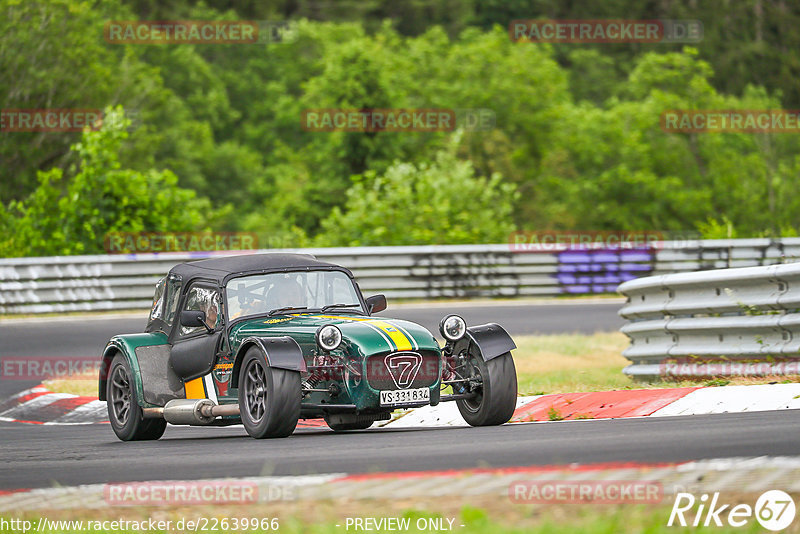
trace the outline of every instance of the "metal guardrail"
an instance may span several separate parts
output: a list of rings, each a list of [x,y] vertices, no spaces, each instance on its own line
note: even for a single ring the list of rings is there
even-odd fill
[[[703,270],[745,267],[800,261],[800,238],[783,238],[777,239],[760,238],[754,239],[691,240],[663,242],[656,253],[656,264],[653,275],[681,272],[693,272]]]
[[[543,296],[614,292],[620,283],[653,274],[744,265],[762,265],[800,258],[800,238],[785,239],[661,242],[652,248],[635,250],[598,248],[575,250],[560,247],[534,252],[516,253],[509,244],[433,246],[330,248],[283,251],[311,253],[321,259],[346,266],[355,273],[365,294],[383,292],[390,298],[414,299]],[[149,307],[156,281],[177,263],[231,252],[217,253],[177,253],[0,259],[0,314],[39,313],[80,310],[143,309]],[[280,252],[275,250],[241,252]]]
[[[395,298],[436,298],[509,297],[559,294],[559,282],[550,275],[558,270],[558,257],[554,254],[513,254],[507,245],[472,246],[373,247],[250,251],[245,252],[300,252],[313,254],[319,259],[343,265],[353,270],[365,294],[380,292]],[[146,308],[150,306],[155,282],[175,264],[205,257],[233,253],[185,253],[0,259],[0,313],[38,313],[79,310],[104,310]]]
[[[637,379],[733,375],[784,374],[800,374],[800,262],[759,267],[734,268],[700,272],[671,274],[642,278],[621,284],[618,291],[627,297],[627,302],[619,312],[622,317],[631,321],[620,330],[630,338],[630,345],[622,354],[632,362],[623,372]]]

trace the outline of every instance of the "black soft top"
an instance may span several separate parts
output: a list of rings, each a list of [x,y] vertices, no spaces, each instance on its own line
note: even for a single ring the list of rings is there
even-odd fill
[[[312,255],[280,253],[266,253],[264,254],[245,254],[223,257],[206,259],[179,264],[171,269],[170,274],[179,275],[185,283],[195,278],[202,278],[217,281],[222,285],[232,278],[250,274],[287,271],[306,270],[339,270],[345,272],[352,279],[352,273],[346,268],[333,264],[317,260]]]

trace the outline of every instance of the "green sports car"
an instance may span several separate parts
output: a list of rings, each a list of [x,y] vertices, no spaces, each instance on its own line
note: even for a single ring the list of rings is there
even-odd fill
[[[123,441],[159,439],[168,424],[217,426],[241,423],[253,438],[291,436],[300,418],[323,418],[333,431],[364,430],[376,421],[389,419],[393,410],[455,401],[466,422],[473,426],[498,425],[509,421],[516,406],[517,380],[511,350],[517,348],[507,332],[496,323],[469,327],[459,315],[446,315],[438,328],[445,341],[443,348],[426,328],[411,322],[373,316],[387,307],[383,294],[364,298],[352,274],[347,268],[320,261],[309,255],[275,253],[213,258],[179,264],[157,283],[149,321],[144,333],[114,336],[106,345],[99,377],[99,399],[107,401],[111,429]]]

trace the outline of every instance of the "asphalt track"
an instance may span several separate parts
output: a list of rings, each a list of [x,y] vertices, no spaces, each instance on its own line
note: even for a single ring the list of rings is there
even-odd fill
[[[287,439],[257,441],[248,437],[242,427],[218,428],[170,427],[160,441],[127,443],[118,442],[108,425],[52,426],[0,423],[0,490],[107,482],[277,475],[453,469],[602,462],[677,462],[701,459],[769,455],[797,455],[800,438],[800,410],[677,417],[535,423],[486,428],[436,428],[371,430],[337,435],[326,429],[304,429]],[[623,324],[617,315],[620,301],[560,303],[487,303],[390,307],[383,315],[414,320],[436,332],[439,319],[448,312],[460,313],[472,324],[493,321],[502,324],[513,334],[611,331]],[[88,317],[0,322],[0,357],[98,354],[111,334],[142,331],[144,317],[131,316],[114,318]],[[11,380],[0,380],[0,398],[37,384]]]
[[[242,427],[212,428],[169,427],[164,437],[156,442],[119,442],[107,425],[75,426],[51,426],[0,424],[3,446],[0,468],[0,490],[111,482],[307,474],[459,469],[529,465],[561,465],[573,463],[636,462],[659,463],[730,457],[797,454],[800,441],[800,410],[632,419],[567,421],[508,425],[500,427],[373,430],[340,434],[318,429],[300,430],[287,439],[257,440],[248,437]]]

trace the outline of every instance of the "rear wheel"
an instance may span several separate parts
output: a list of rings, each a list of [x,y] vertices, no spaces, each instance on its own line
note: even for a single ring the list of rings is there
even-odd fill
[[[363,430],[368,428],[377,420],[375,416],[369,415],[345,414],[328,414],[324,416],[326,424],[333,430],[337,432],[344,431]]]
[[[296,427],[300,415],[301,399],[301,381],[299,372],[270,367],[264,355],[258,347],[251,347],[244,356],[239,377],[238,391],[241,420],[249,435],[255,439],[285,437],[292,434]]]
[[[466,422],[472,426],[488,426],[504,424],[510,420],[516,407],[517,391],[517,378],[514,363],[510,352],[503,354],[486,362],[473,344],[470,351],[466,355],[463,369],[469,373],[471,391],[476,395],[469,399],[464,399],[456,401],[459,411]]]
[[[121,354],[117,354],[112,362],[107,383],[107,404],[109,419],[113,430],[119,439],[123,441],[157,440],[164,434],[167,423],[162,419],[144,419],[142,410],[137,401],[132,372],[126,358]]]

